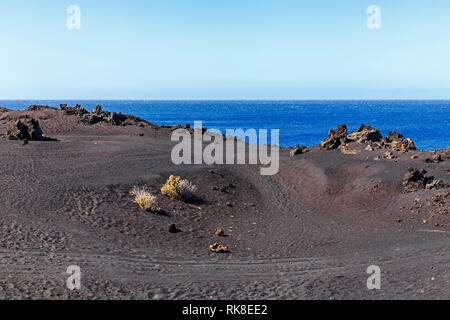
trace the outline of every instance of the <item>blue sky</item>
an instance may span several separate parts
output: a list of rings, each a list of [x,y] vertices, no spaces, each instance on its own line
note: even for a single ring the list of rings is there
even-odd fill
[[[141,0],[71,0],[6,0],[0,2],[0,99],[434,99],[450,99],[450,0],[370,0],[317,0],[313,1],[269,0]],[[381,9],[382,30],[368,30],[366,7],[377,4]],[[67,7],[73,4],[81,7],[81,30],[66,29]]]

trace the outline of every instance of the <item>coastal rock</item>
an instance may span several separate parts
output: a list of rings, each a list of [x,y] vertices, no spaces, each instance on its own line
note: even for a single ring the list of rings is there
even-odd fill
[[[361,143],[376,142],[380,142],[382,138],[380,131],[369,126],[362,124],[360,127],[347,136],[348,141],[349,140],[354,141]]]
[[[293,157],[297,155],[298,155],[309,152],[309,149],[305,146],[300,147],[298,144],[294,149],[290,151],[290,156]]]
[[[420,190],[425,188],[425,186],[433,181],[433,177],[431,176],[426,176],[424,175],[428,172],[426,170],[422,169],[413,168],[409,168],[407,173],[405,175],[402,183],[404,188],[406,192],[411,192]]]
[[[81,122],[86,125],[93,125],[100,122],[109,122],[110,114],[107,112],[103,111],[101,106],[97,105],[92,111],[91,113],[87,113],[81,116],[82,117]]]
[[[397,132],[389,132],[389,133],[388,137],[384,137],[382,140],[383,143],[386,148],[391,149],[398,151],[416,150],[416,147],[413,141],[409,138],[405,138],[404,136]]]
[[[320,148],[326,150],[330,150],[338,148],[341,145],[345,144],[347,141],[347,134],[348,136],[347,126],[344,124],[338,126],[335,130],[330,130],[327,138],[320,142]]]
[[[100,105],[96,105],[98,106],[95,106],[92,112],[94,114],[101,115],[105,114],[104,113],[101,106]]]
[[[1,113],[6,112],[12,111],[10,109],[2,107],[0,107],[0,112],[3,112]]]
[[[40,141],[44,140],[43,134],[41,129],[37,120],[32,118],[26,117],[16,121],[12,127],[8,129],[6,133],[5,138],[12,140],[29,140]]]
[[[105,121],[105,120],[102,116],[92,113],[88,113],[83,116],[80,121],[84,124],[87,125],[93,125],[97,123]]]
[[[39,105],[33,105],[29,106],[26,110],[25,108],[25,111],[32,111],[49,110],[59,110],[56,108],[47,106]]]
[[[60,107],[63,112],[68,115],[75,115],[79,117],[83,117],[84,115],[89,113],[86,109],[81,107],[79,104],[75,105],[75,107],[67,107],[67,104],[61,104]]]
[[[112,112],[109,117],[109,122],[113,124],[114,125],[120,125],[125,122],[128,118],[128,116],[120,113]]]
[[[113,125],[118,126],[123,125],[121,126],[130,125],[138,125],[143,126],[148,122],[137,117],[131,115],[127,115],[117,112],[113,112],[103,111],[101,106],[97,105],[90,114],[83,111],[80,116],[80,120],[83,124],[88,125],[93,125],[102,122]]]

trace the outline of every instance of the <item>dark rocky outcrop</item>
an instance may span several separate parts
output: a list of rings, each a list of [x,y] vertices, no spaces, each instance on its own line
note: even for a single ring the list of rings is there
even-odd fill
[[[330,130],[327,138],[324,140],[320,142],[320,148],[326,150],[330,150],[338,148],[341,145],[345,144],[347,141],[347,134],[348,136],[347,126],[344,124],[337,126],[336,130]]]
[[[416,150],[416,147],[413,141],[397,132],[389,132],[388,137],[383,137],[378,129],[362,124],[359,128],[348,134],[346,125],[343,124],[338,126],[336,130],[330,130],[327,138],[319,143],[320,149],[329,150],[340,148],[351,142],[366,143],[372,146],[369,150],[373,150],[374,147],[379,149],[383,148],[395,151],[406,152],[409,150]]]
[[[409,138],[405,138],[404,136],[397,132],[389,132],[389,133],[388,137],[384,137],[381,142],[383,142],[385,147],[396,151],[401,151],[416,150],[416,147],[413,141]]]
[[[380,131],[369,126],[362,124],[360,127],[347,136],[347,139],[351,141],[355,141],[360,143],[379,142],[381,141],[382,137]]]
[[[305,146],[300,147],[298,144],[294,149],[290,151],[290,156],[293,157],[297,155],[303,154],[309,152],[309,149]]]
[[[85,113],[84,111],[82,116],[81,114],[81,122],[86,125],[93,125],[99,123],[105,123],[118,126],[121,125],[144,125],[149,122],[134,116],[122,114],[123,113],[103,111],[101,106],[97,105],[91,113]]]
[[[41,141],[46,140],[42,133],[42,131],[37,120],[32,118],[26,117],[16,121],[12,127],[8,129],[6,133],[5,138],[12,140],[28,140]]]
[[[86,109],[81,107],[79,104],[75,105],[75,107],[67,107],[67,104],[61,104],[60,107],[63,112],[68,115],[75,115],[79,117],[83,117],[84,115],[89,113]]]
[[[25,108],[25,111],[32,111],[49,110],[58,110],[58,109],[53,107],[40,105],[33,105],[29,106],[26,110]]]
[[[2,107],[0,107],[0,112],[3,112],[1,113],[6,112],[12,111],[10,109]]]
[[[434,177],[430,176],[426,176],[424,175],[428,172],[426,170],[422,169],[413,168],[409,168],[407,173],[405,175],[402,183],[405,191],[408,192],[413,192],[421,189],[425,189],[426,185],[432,182]]]

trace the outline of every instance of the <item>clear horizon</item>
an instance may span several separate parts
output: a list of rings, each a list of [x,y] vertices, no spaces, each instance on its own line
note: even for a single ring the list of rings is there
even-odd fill
[[[299,102],[316,101],[376,101],[446,101],[450,101],[450,99],[200,99],[202,98],[196,99],[131,99],[76,99],[72,98],[58,99],[31,99],[0,99],[0,101],[27,101],[31,102],[36,101],[41,101],[43,102],[48,101],[62,103],[66,102],[87,101],[141,101],[156,101],[154,102],[163,101],[176,101],[180,102],[185,101],[206,101],[204,102],[213,101],[231,101],[229,102],[238,101],[271,101],[275,102],[280,101],[295,101]]]
[[[45,0],[37,2],[18,0],[11,3],[0,3],[0,38],[4,47],[0,52],[0,100],[222,100],[450,100],[450,59],[450,43],[447,39],[450,28],[450,2],[441,0],[424,1],[352,0],[343,1],[321,0],[310,3],[288,0],[281,2],[273,0],[250,0],[243,2],[233,0],[223,3],[200,0],[190,3],[183,1],[141,0],[113,2],[100,0],[94,2],[85,0],[67,1]],[[366,11],[371,4],[381,8],[381,30],[369,30],[365,24],[370,16]],[[71,4],[80,7],[80,30],[67,29],[67,9]]]

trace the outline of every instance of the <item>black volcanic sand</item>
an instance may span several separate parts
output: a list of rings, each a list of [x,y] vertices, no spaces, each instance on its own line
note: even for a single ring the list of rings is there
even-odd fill
[[[450,219],[448,215],[433,215],[432,199],[435,194],[449,192],[441,190],[426,190],[404,193],[402,181],[409,166],[426,169],[430,175],[448,182],[449,161],[426,163],[429,152],[411,151],[400,155],[394,160],[374,160],[374,156],[383,154],[386,150],[362,151],[354,155],[343,155],[339,150],[323,151],[313,148],[306,154],[290,157],[288,149],[281,149],[280,173],[274,176],[261,176],[258,165],[174,166],[170,158],[173,143],[170,139],[171,130],[148,124],[143,126],[114,126],[103,123],[87,126],[80,124],[76,115],[64,115],[61,111],[45,109],[31,112],[0,112],[0,132],[4,133],[18,115],[26,114],[38,120],[44,133],[59,141],[31,142],[24,146],[18,141],[0,139],[1,192],[0,197],[0,299],[6,299],[259,299],[430,299],[450,299]],[[169,199],[157,192],[171,173],[189,179],[198,186],[199,200],[189,203]],[[157,195],[162,212],[158,214],[142,212],[134,202],[128,191],[136,184],[145,184]],[[66,287],[66,268],[76,264],[82,268],[82,290],[71,292]],[[381,290],[369,291],[366,286],[369,265],[379,265],[382,272]],[[207,247],[216,242],[229,246],[230,254],[212,254]],[[181,232],[171,234],[167,230],[173,222]],[[214,236],[217,226],[225,231],[225,237]],[[224,186],[225,192],[214,190]]]

